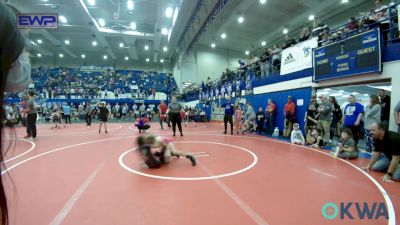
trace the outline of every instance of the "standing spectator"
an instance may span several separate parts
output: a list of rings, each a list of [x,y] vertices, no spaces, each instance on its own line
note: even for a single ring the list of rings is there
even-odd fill
[[[247,109],[245,115],[245,120],[242,126],[242,134],[247,131],[255,131],[256,129],[256,116],[255,111],[253,107],[251,102],[247,102]]]
[[[266,109],[267,128],[267,133],[271,135],[276,125],[276,106],[273,102],[272,99],[268,99],[268,103]]]
[[[310,38],[310,32],[308,27],[306,25],[301,31],[299,41],[298,41],[299,43],[307,40]]]
[[[362,169],[369,171],[371,169],[378,172],[387,173],[381,178],[385,182],[392,182],[393,180],[400,181],[400,168],[399,164],[400,158],[400,153],[399,149],[400,143],[400,134],[390,131],[386,130],[382,123],[375,123],[370,127],[370,131],[374,141],[374,145],[375,149],[373,154],[368,165]],[[383,152],[383,158],[381,156]]]
[[[400,101],[399,101],[396,106],[394,111],[394,115],[395,121],[397,128],[397,132],[400,133]]]
[[[282,48],[283,49],[285,49],[293,46],[297,44],[296,40],[295,40],[291,37],[288,35],[286,35],[285,38],[285,42]]]
[[[390,112],[390,96],[387,95],[385,90],[381,89],[378,91],[378,95],[380,99],[381,113],[381,122],[384,124],[389,124]]]
[[[234,109],[234,105],[235,104],[231,103],[231,99],[228,95],[227,100],[227,102],[221,106],[225,109],[224,118],[224,125],[225,131],[224,129],[224,134],[227,134],[227,126],[228,120],[231,128],[231,135],[233,135],[233,119]]]
[[[313,25],[313,29],[311,33],[312,37],[318,37],[327,32],[329,32],[330,29],[329,29],[328,25],[325,24],[320,21],[320,19],[315,19]]]
[[[365,107],[365,116],[364,125],[365,131],[366,149],[369,153],[373,151],[373,141],[369,128],[370,128],[372,124],[381,122],[381,108],[379,104],[379,98],[375,95],[371,95],[370,98],[370,103],[369,105]]]
[[[272,54],[271,52],[272,58],[272,66],[275,73],[279,72],[280,71],[281,55],[282,49],[278,46],[280,45],[274,44],[273,47]]]
[[[93,110],[92,112],[92,107],[90,102],[86,105],[85,116],[85,120],[87,124],[87,126],[91,126],[92,114]]]
[[[313,129],[314,130],[316,127],[316,125],[318,121],[319,114],[317,114],[315,104],[311,104],[310,102],[306,115],[306,120],[305,132],[306,136],[310,136]]]
[[[285,128],[283,134],[284,137],[288,137],[292,134],[291,133],[293,127],[293,123],[294,123],[297,121],[296,116],[296,106],[293,100],[293,98],[292,96],[288,96],[288,101],[285,105],[284,110],[284,118],[285,118],[284,122]]]
[[[30,91],[28,93],[28,98],[27,105],[26,109],[23,110],[23,112],[27,114],[27,131],[28,135],[23,138],[29,138],[29,136],[32,140],[36,140],[37,132],[36,126],[37,114],[37,110],[35,106],[35,96],[34,92]]]
[[[261,76],[265,76],[269,75],[269,74],[270,54],[268,50],[269,49],[265,49],[263,53],[260,58],[261,68]]]
[[[165,121],[167,124],[169,128],[170,126],[166,121],[167,115],[166,115],[168,107],[166,106],[168,105],[166,105],[164,100],[161,100],[160,105],[159,104],[158,109],[160,117],[160,125],[162,130],[163,128],[163,122]]]
[[[264,129],[265,115],[263,111],[263,108],[260,106],[256,115],[257,119],[257,126],[256,131],[258,130],[260,134],[261,134],[261,133]]]
[[[388,6],[382,4],[382,0],[376,0],[375,3],[376,6],[374,12],[374,16],[373,20],[377,23],[380,28],[383,38],[383,44],[386,45],[387,37],[388,32],[389,34],[390,22],[390,21],[388,17]]]
[[[342,118],[342,111],[335,97],[331,96],[330,95],[329,100],[332,105],[332,114],[331,133],[331,138],[332,140],[333,136],[339,136],[340,134],[340,125]]]
[[[345,106],[344,111],[344,118],[342,122],[342,127],[344,128],[348,128],[352,131],[353,137],[356,143],[357,144],[358,144],[360,128],[361,119],[362,119],[364,112],[364,108],[360,103],[356,102],[356,99],[354,95],[350,95],[348,98],[349,103]]]
[[[325,146],[328,142],[329,144],[330,134],[330,129],[332,118],[332,107],[331,103],[327,100],[326,96],[321,96],[321,103],[318,108],[317,111],[319,114],[319,118],[317,123],[317,127],[323,131],[323,140]]]
[[[171,102],[168,106],[168,107],[170,118],[172,122],[173,136],[176,136],[176,125],[178,125],[178,128],[180,132],[181,136],[183,136],[181,123],[180,112],[182,109],[182,105],[178,103],[175,96],[172,96],[171,101]]]

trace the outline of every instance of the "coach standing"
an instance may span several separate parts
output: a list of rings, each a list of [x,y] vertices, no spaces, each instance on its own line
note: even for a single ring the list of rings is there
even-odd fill
[[[224,121],[224,127],[225,129],[224,134],[227,134],[227,125],[228,121],[229,121],[231,128],[231,135],[233,135],[233,119],[234,109],[234,105],[235,104],[231,103],[231,100],[229,96],[227,97],[227,101],[223,106],[224,110],[225,108]]]
[[[172,96],[171,101],[171,102],[168,107],[169,114],[171,122],[172,122],[173,136],[177,136],[175,135],[176,131],[176,125],[178,125],[178,128],[180,132],[181,136],[183,136],[181,123],[180,112],[182,109],[182,105],[178,103],[175,96]]]

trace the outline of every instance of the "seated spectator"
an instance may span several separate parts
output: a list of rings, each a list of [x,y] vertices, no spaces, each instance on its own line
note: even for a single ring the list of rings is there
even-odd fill
[[[283,49],[285,49],[293,46],[297,44],[297,43],[293,38],[288,35],[286,35],[285,38],[285,42],[282,48]]]
[[[299,43],[307,40],[310,38],[310,32],[308,27],[306,25],[301,31],[299,41],[298,41]]]
[[[350,129],[346,128],[342,130],[341,134],[341,138],[339,141],[338,146],[335,153],[334,153],[336,157],[342,158],[345,159],[354,159],[358,158],[358,149],[355,142],[352,137],[352,132]]]
[[[318,19],[315,19],[313,25],[313,29],[311,33],[311,36],[314,37],[318,37],[322,35],[324,33],[330,32],[328,31],[330,30],[328,26],[329,25],[327,25],[323,23]]]
[[[357,31],[359,29],[359,25],[357,19],[356,21],[355,17],[350,17],[347,26],[346,24],[345,32],[349,34],[353,34],[352,33]]]
[[[272,56],[272,65],[274,72],[276,72],[280,71],[281,55],[282,49],[278,46],[280,45],[274,44],[273,47],[271,54]]]
[[[322,131],[320,129],[316,128],[311,132],[311,136],[307,137],[307,144],[312,145],[309,147],[316,148],[322,148],[323,146],[323,142]]]
[[[299,125],[298,123],[294,123],[293,126],[293,131],[291,133],[291,142],[292,144],[303,145],[305,144],[305,140],[303,135],[301,131],[300,129],[299,131]]]

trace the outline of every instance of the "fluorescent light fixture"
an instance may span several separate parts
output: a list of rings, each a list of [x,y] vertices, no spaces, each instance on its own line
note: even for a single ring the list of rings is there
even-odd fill
[[[238,19],[239,24],[240,23],[243,23],[244,21],[244,19],[241,15]]]
[[[266,42],[264,41],[262,41],[261,44],[262,46],[266,46]]]
[[[224,33],[222,33],[221,36],[222,39],[225,39],[226,38],[226,34]]]
[[[66,40],[64,41],[66,45],[69,45],[70,43],[70,41],[68,40]]]
[[[121,42],[119,45],[120,48],[123,48],[124,47],[124,43]]]
[[[59,54],[59,57],[62,58],[65,56],[63,54]]]
[[[214,44],[213,42],[211,45],[212,48],[215,48],[216,46],[215,42]]]
[[[352,95],[359,95],[361,93],[356,92],[352,92]]]
[[[149,62],[151,60],[148,58],[146,58],[146,62]]]
[[[340,90],[339,93],[344,93],[344,91],[342,90]]]
[[[105,20],[101,18],[98,20],[100,26],[103,27],[105,26]]]
[[[331,89],[329,88],[326,88],[322,90],[326,91],[331,91]]]
[[[127,57],[126,55],[125,60],[128,61],[129,59],[128,55]]]
[[[67,23],[67,21],[66,17],[61,15],[60,17],[59,15],[59,20],[63,23]]]
[[[134,2],[132,0],[128,0],[127,2],[127,6],[128,10],[133,10],[134,8]]]
[[[168,47],[164,46],[163,49],[164,52],[167,52],[168,51]]]
[[[368,94],[364,94],[364,96],[368,97],[369,95]]]
[[[350,1],[348,0],[342,0],[341,2],[342,4],[346,4]]]
[[[34,41],[30,41],[31,44],[37,46],[37,45]]]
[[[37,57],[41,57],[43,56],[39,53],[38,52]]]
[[[319,95],[327,95],[330,93],[327,91],[322,91],[317,93]]]
[[[92,6],[94,6],[96,4],[95,0],[88,0],[88,4]]]
[[[165,16],[169,18],[172,17],[174,11],[172,7],[167,7],[165,11]]]
[[[82,58],[84,59],[86,57],[85,54],[82,54],[81,57]]]
[[[97,46],[97,41],[93,41],[92,44],[93,46]]]
[[[283,34],[287,34],[288,33],[288,29],[286,28],[283,30]]]
[[[38,44],[42,44],[43,43],[41,39],[38,39],[37,42]]]
[[[251,53],[249,51],[245,51],[245,54],[248,55]]]
[[[332,94],[329,96],[338,97],[344,95],[340,93],[335,93],[337,94]]]
[[[309,21],[313,21],[315,18],[315,16],[314,15],[310,15],[308,18]]]
[[[342,98],[347,98],[351,95],[343,95]]]
[[[149,48],[149,46],[147,45],[145,45],[144,49],[147,51]]]
[[[104,55],[103,58],[104,59],[106,60],[108,57],[107,55]]]
[[[166,28],[162,28],[161,33],[164,35],[168,35],[168,29]]]
[[[260,0],[260,2],[259,0],[260,4],[265,4],[266,2],[266,0]]]
[[[160,59],[160,63],[164,63],[164,59]]]
[[[135,22],[131,22],[130,26],[131,28],[131,29],[135,30],[136,28],[137,27]]]

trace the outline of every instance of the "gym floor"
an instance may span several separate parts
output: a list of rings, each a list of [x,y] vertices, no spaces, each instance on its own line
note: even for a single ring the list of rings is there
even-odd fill
[[[257,135],[223,135],[223,127],[221,123],[198,123],[196,127],[190,125],[184,129],[184,137],[175,136],[175,146],[179,150],[192,153],[197,159],[198,164],[194,167],[187,158],[175,158],[168,164],[159,169],[151,170],[146,167],[135,152],[135,138],[140,135],[132,124],[124,123],[109,123],[109,133],[98,133],[98,124],[87,127],[83,124],[72,124],[65,128],[51,130],[49,125],[38,125],[38,139],[34,142],[22,139],[25,134],[25,129],[16,127],[15,134],[17,138],[5,159],[8,173],[2,174],[9,191],[8,196],[10,204],[10,225],[39,225],[44,224],[83,225],[87,224],[106,225],[152,225],[156,224],[171,225],[231,225],[268,224],[273,225],[294,224],[298,225],[335,224],[396,224],[395,214],[400,214],[400,183],[385,183],[380,180],[381,174],[374,172],[367,173],[359,168],[366,165],[369,160],[361,158],[351,161],[334,158],[327,151],[292,145],[288,142]],[[336,204],[341,211],[340,203],[356,203],[372,205],[382,203],[386,206],[389,220],[381,216],[377,219],[360,219],[354,204],[348,209],[355,219],[340,218],[341,213],[330,221],[322,215],[322,207],[329,202]],[[161,130],[158,123],[153,123],[148,133],[165,136],[172,136],[171,129]],[[330,216],[336,212],[332,207],[327,212]]]

